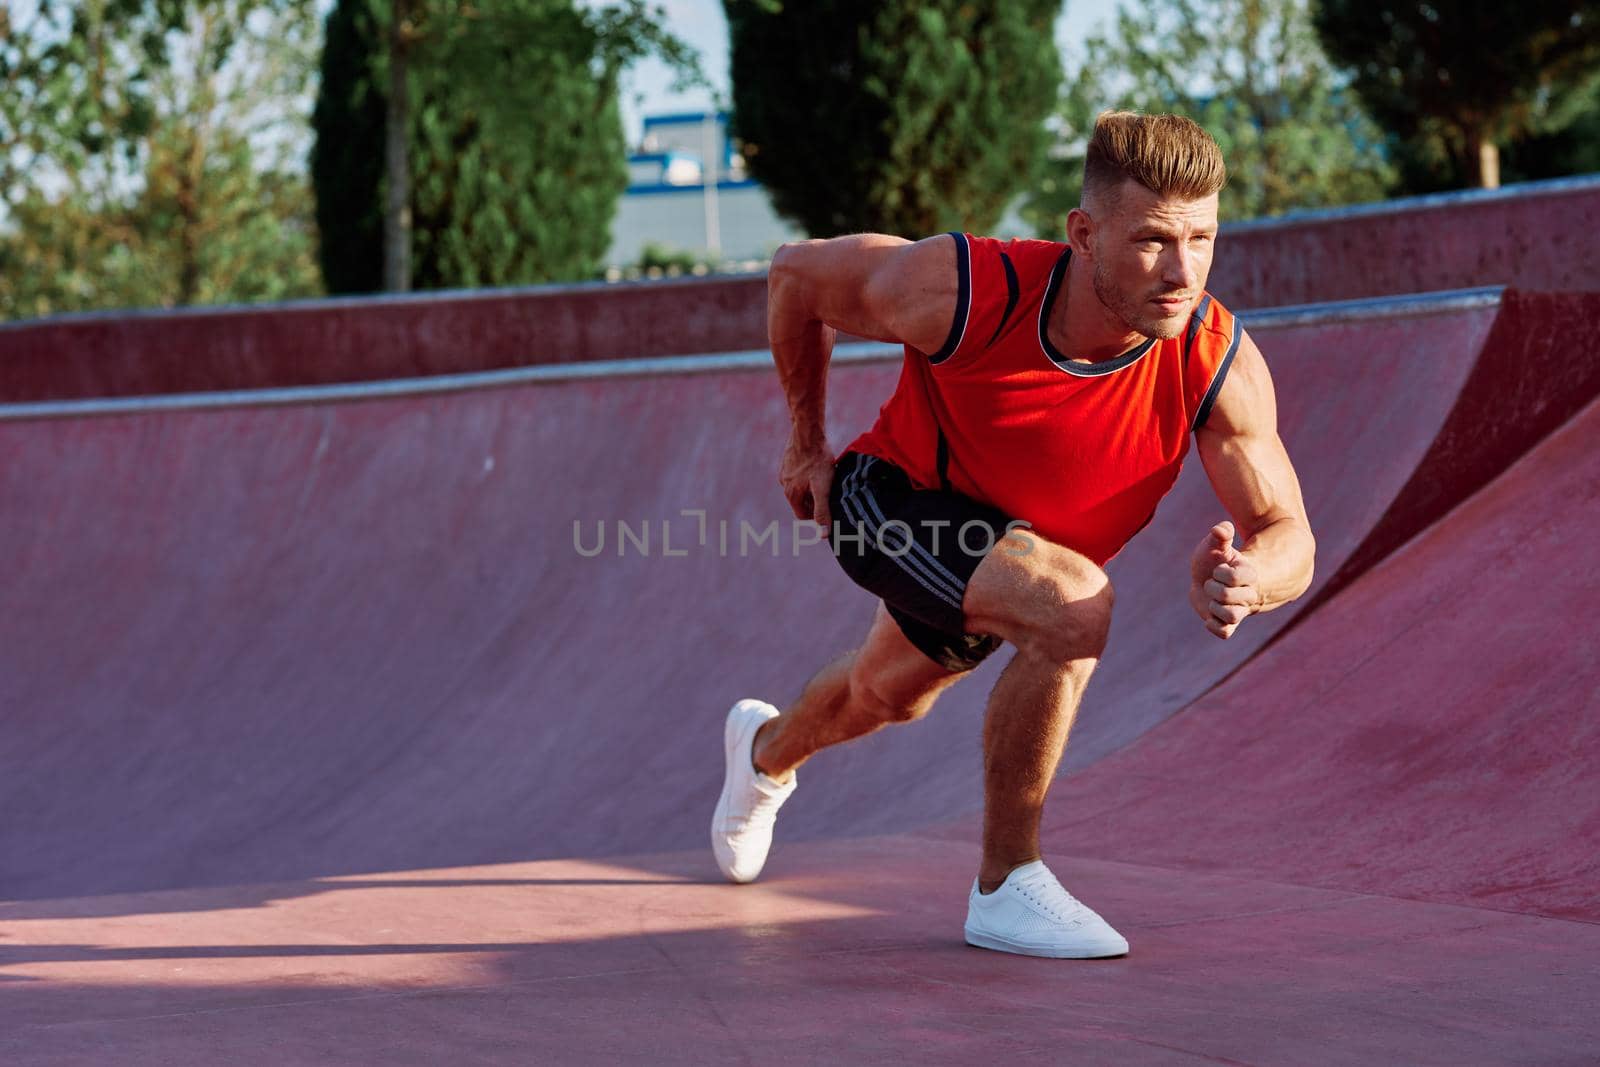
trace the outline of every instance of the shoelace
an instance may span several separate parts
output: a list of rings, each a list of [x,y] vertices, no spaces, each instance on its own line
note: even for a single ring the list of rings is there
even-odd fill
[[[1085,920],[1084,905],[1064,889],[1048,869],[1040,869],[1014,884],[1020,893],[1050,919],[1071,927],[1080,926]]]

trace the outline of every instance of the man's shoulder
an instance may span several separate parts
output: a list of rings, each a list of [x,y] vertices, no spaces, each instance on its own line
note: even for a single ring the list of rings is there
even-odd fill
[[[1234,315],[1210,291],[1204,291],[1197,302],[1188,327],[1185,332],[1186,348],[1190,347],[1203,336],[1209,340],[1230,344],[1235,344],[1241,328]]]
[[[1014,258],[1042,259],[1052,261],[1058,258],[1067,247],[1066,243],[1036,238],[1010,237],[1000,237],[971,234],[964,235],[976,246],[980,245],[998,252],[1003,252]]]
[[[975,267],[998,266],[1013,271],[1026,288],[1028,280],[1047,278],[1068,248],[1065,243],[1033,238],[1006,238],[969,234],[961,234]]]

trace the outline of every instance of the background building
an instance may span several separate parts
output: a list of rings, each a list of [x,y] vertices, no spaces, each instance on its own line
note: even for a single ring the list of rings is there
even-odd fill
[[[686,252],[713,264],[767,259],[779,244],[805,235],[775,214],[763,186],[747,177],[742,160],[728,134],[727,113],[710,111],[645,116],[639,150],[629,157],[630,184],[617,209],[606,263],[617,268],[637,264],[647,244],[671,252]]]

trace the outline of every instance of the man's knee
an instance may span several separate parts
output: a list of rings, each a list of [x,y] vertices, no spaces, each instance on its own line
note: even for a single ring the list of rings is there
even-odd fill
[[[966,605],[970,630],[995,634],[1017,646],[1019,653],[1042,656],[1055,661],[1098,657],[1104,647],[1110,624],[1114,596],[1109,579],[1101,568],[1082,554],[1021,530],[1009,535],[1029,547],[1021,552],[998,548],[983,560],[968,587]]]
[[[1088,658],[1097,660],[1104,651],[1111,624],[1114,602],[1114,589],[1102,570],[1084,561],[1085,565],[1078,565],[1068,568],[1045,568],[1028,576],[1025,598],[1027,606],[1019,633],[1014,641],[1020,652],[1043,656],[1057,662]]]

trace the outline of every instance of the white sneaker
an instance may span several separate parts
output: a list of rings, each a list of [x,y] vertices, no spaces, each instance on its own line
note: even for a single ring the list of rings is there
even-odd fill
[[[975,880],[970,895],[964,938],[969,945],[1018,954],[1056,958],[1099,958],[1126,955],[1129,943],[1097,914],[1068,893],[1042,861],[1034,861],[1012,870],[1002,885],[992,894],[981,894]]]
[[[752,751],[755,734],[765,722],[780,715],[778,709],[765,702],[747,699],[736,702],[727,714],[724,739],[726,764],[723,788],[711,824],[711,842],[721,872],[734,883],[752,882],[762,870],[770,848],[776,813],[797,786],[794,773],[782,784],[753,768]]]

